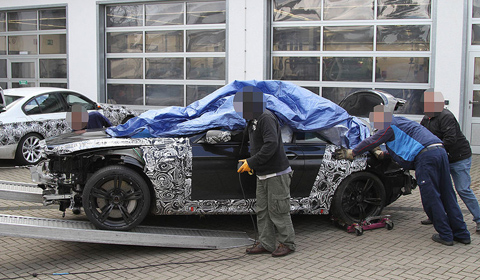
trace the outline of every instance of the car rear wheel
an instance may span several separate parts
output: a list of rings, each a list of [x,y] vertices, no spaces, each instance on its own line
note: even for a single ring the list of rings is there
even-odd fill
[[[40,140],[44,139],[40,134],[34,133],[30,133],[26,135],[19,141],[16,152],[16,156],[15,158],[18,163],[22,165],[35,165],[40,161],[41,157],[41,153]]]
[[[85,213],[91,222],[97,227],[101,229],[114,230],[128,230],[140,224],[148,214],[150,206],[150,193],[148,185],[142,177],[135,171],[127,167],[118,165],[101,168],[87,182],[83,191],[82,200]]]
[[[376,176],[367,172],[358,172],[347,177],[338,187],[334,196],[332,206],[332,213],[336,219],[348,225],[359,222],[368,217],[379,215],[383,209],[385,202],[385,191],[382,181]]]

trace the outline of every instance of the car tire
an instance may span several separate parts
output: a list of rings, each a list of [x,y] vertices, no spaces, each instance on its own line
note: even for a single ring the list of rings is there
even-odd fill
[[[83,191],[82,200],[84,211],[89,220],[99,229],[114,230],[128,230],[133,228],[142,222],[149,212],[150,206],[150,191],[147,184],[140,174],[127,167],[119,165],[105,167],[95,172],[87,182]]]
[[[21,138],[18,144],[16,152],[15,160],[22,165],[36,165],[41,159],[41,151],[40,140],[44,139],[40,134],[34,133],[30,133]]]
[[[359,223],[366,218],[379,215],[383,209],[386,198],[384,186],[380,179],[376,176],[368,172],[358,172],[351,175],[344,179],[337,189],[333,198],[332,205],[332,213],[335,219],[346,225],[350,225],[354,223]]]

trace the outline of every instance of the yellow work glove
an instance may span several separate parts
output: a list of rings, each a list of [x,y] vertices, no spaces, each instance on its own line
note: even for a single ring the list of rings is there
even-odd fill
[[[253,171],[249,166],[246,159],[242,159],[238,161],[242,163],[242,164],[238,170],[236,171],[239,173],[248,172],[251,176],[253,173]]]
[[[384,158],[384,153],[381,149],[380,147],[377,147],[375,148],[371,151],[375,157],[379,160],[383,160]]]
[[[334,154],[336,159],[343,159],[352,160],[354,159],[353,154],[351,149],[347,149],[341,148],[343,149],[339,149],[335,150]]]

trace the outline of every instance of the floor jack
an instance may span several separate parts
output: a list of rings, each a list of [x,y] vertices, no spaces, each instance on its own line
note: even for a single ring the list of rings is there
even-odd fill
[[[394,226],[394,222],[390,219],[390,215],[384,215],[382,216],[375,216],[369,217],[359,223],[355,223],[347,227],[347,233],[351,233],[355,232],[357,236],[358,236],[362,235],[364,230],[368,230],[386,227],[388,230],[392,230]]]

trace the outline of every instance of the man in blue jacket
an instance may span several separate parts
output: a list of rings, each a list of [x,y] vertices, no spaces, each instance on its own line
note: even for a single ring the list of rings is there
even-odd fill
[[[375,134],[359,143],[353,150],[347,149],[340,149],[335,152],[338,159],[346,159],[353,160],[354,156],[370,151],[384,143],[390,156],[406,170],[414,169],[420,192],[424,210],[429,218],[433,221],[434,227],[438,234],[432,235],[432,240],[451,247],[454,240],[464,244],[471,244],[470,234],[466,226],[451,183],[447,153],[444,148],[441,140],[420,124],[402,117],[398,117],[384,111],[384,105],[378,105],[370,115],[370,119],[378,130]]]

